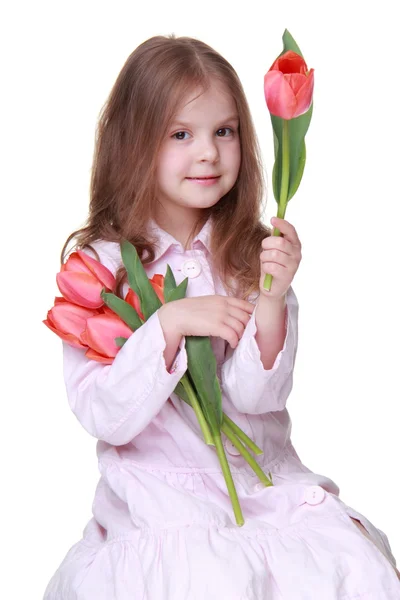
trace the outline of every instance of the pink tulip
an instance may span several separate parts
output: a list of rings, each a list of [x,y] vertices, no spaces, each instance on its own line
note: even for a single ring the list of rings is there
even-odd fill
[[[78,250],[70,255],[66,262],[62,266],[60,271],[56,276],[56,281],[59,289],[64,298],[70,302],[90,309],[100,308],[104,303],[100,295],[101,290],[105,287],[107,292],[115,292],[116,282],[115,278],[108,268],[82,251]]]
[[[314,77],[314,69],[307,70],[307,66],[303,58],[293,51],[288,51],[277,58],[264,78],[264,91],[266,103],[271,114],[286,120],[293,119],[307,112],[311,105],[313,97]]]
[[[87,319],[96,315],[98,311],[85,308],[69,302],[62,298],[56,297],[54,307],[47,312],[47,319],[42,321],[44,324],[70,345],[79,348],[88,348],[81,338],[86,326]]]
[[[119,316],[107,310],[102,314],[98,314],[87,319],[86,326],[86,330],[82,333],[81,337],[83,341],[89,348],[86,353],[87,357],[106,364],[111,364],[121,348],[115,344],[115,337],[120,337],[129,338],[133,332],[122,320]]]

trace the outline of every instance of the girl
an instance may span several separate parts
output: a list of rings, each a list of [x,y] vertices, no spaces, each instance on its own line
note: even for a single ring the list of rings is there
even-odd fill
[[[162,306],[123,346],[110,366],[86,358],[85,351],[63,343],[65,383],[70,407],[88,433],[97,438],[100,477],[93,504],[93,516],[84,529],[83,538],[71,548],[46,588],[44,600],[284,600],[335,599],[393,600],[400,598],[400,583],[387,536],[339,498],[339,488],[330,478],[314,473],[302,463],[291,442],[291,421],[285,405],[291,390],[298,339],[298,303],[291,284],[301,260],[301,244],[294,227],[286,220],[272,219],[283,235],[275,238],[261,220],[264,187],[259,149],[243,88],[233,67],[209,46],[195,39],[157,36],[141,44],[127,60],[114,85],[99,122],[92,175],[90,213],[86,227],[70,235],[62,251],[61,262],[68,242],[77,235],[77,244],[115,273],[121,298],[129,291],[118,243],[123,237],[135,244],[149,277],[165,273],[169,263],[178,283],[188,276],[187,298]],[[223,393],[223,410],[264,450],[258,461],[265,473],[272,472],[273,487],[264,487],[232,444],[224,442],[245,519],[244,527],[237,527],[215,450],[205,444],[193,410],[173,393],[187,366],[185,335],[211,336]],[[270,293],[262,289],[265,272],[274,275]]]

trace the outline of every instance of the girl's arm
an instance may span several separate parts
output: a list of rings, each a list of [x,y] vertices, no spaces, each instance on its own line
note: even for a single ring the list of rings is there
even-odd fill
[[[258,414],[283,410],[293,385],[293,372],[298,344],[298,314],[299,306],[294,290],[290,286],[286,294],[286,306],[284,316],[284,336],[282,333],[278,307],[277,306],[278,318],[276,326],[271,321],[266,325],[263,319],[263,331],[257,332],[257,312],[267,310],[266,303],[261,304],[261,298],[254,311],[237,346],[234,350],[228,346],[221,372],[221,381],[223,389],[239,412],[250,414]],[[265,368],[263,362],[271,368]],[[270,334],[270,343],[267,341]],[[283,338],[283,348],[281,343]]]
[[[129,338],[119,351],[111,365],[105,365],[86,357],[84,349],[72,347],[63,341],[63,359],[64,377],[69,405],[84,428],[93,436],[114,445],[123,445],[130,441],[144,429],[159,412],[172,393],[187,369],[187,357],[185,347],[185,338],[181,337],[179,344],[180,351],[175,361],[172,372],[168,371],[164,356],[167,344],[157,311],[135,332]],[[112,259],[96,247],[101,261],[114,275],[117,267]]]
[[[278,353],[282,350],[286,334],[286,295],[277,300],[272,300],[266,299],[264,295],[260,295],[256,313],[256,322],[257,332],[255,338],[260,351],[261,361],[265,370],[271,369],[276,359]]]

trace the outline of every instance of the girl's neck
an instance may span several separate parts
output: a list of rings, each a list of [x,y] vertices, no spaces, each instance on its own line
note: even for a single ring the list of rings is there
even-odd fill
[[[199,232],[207,219],[204,210],[200,213],[188,215],[181,214],[177,214],[173,217],[164,213],[161,215],[157,215],[156,221],[159,227],[165,231],[181,243],[185,251],[189,247],[192,240]],[[196,228],[193,232],[193,230],[196,225]]]

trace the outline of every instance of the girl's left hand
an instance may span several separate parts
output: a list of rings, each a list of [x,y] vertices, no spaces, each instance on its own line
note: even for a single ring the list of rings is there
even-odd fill
[[[272,225],[280,230],[282,236],[269,236],[262,241],[262,246],[263,250],[260,255],[261,276],[260,277],[260,293],[263,297],[275,300],[278,300],[284,296],[290,286],[302,258],[301,249],[301,243],[294,226],[284,219],[273,217],[271,220]],[[272,275],[272,282],[270,291],[265,290],[263,286],[266,273]]]

